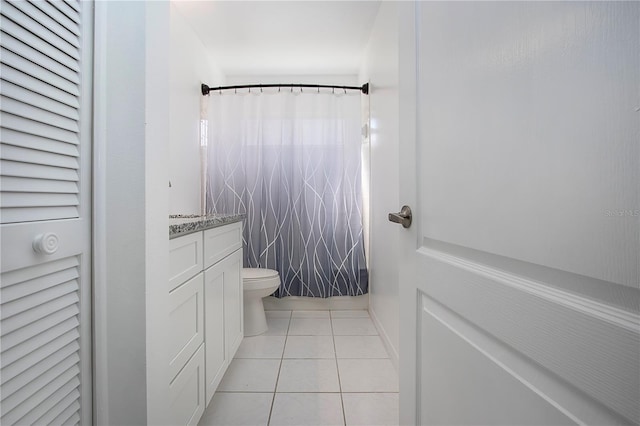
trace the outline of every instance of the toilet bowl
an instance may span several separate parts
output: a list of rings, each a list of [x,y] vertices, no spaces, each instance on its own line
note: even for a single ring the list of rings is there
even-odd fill
[[[242,268],[244,304],[244,336],[253,336],[261,334],[268,330],[263,302],[263,298],[272,294],[280,286],[280,278],[278,272],[270,269],[256,268]]]

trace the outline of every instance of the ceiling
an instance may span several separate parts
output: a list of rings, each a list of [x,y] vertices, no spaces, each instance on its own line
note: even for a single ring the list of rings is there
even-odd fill
[[[356,74],[380,5],[380,0],[372,1],[223,1],[216,0],[202,1],[174,0],[174,4],[199,37],[225,75],[289,75]]]

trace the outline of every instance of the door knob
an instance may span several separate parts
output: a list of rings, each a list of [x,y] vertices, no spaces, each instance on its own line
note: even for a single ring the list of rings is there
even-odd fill
[[[32,245],[35,252],[40,254],[51,255],[57,251],[59,246],[59,242],[58,235],[54,233],[43,233],[45,234],[40,234],[35,237]]]
[[[389,213],[388,216],[389,221],[402,224],[403,228],[410,228],[412,221],[412,213],[410,207],[406,205],[404,205],[399,213]]]

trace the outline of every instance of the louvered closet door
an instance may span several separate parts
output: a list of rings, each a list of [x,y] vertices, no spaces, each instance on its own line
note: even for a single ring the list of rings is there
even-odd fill
[[[1,2],[0,102],[0,219],[1,243],[0,326],[0,421],[1,425],[26,424],[91,424],[92,415],[91,376],[91,270],[91,179],[90,172],[91,160],[92,3],[73,1],[6,1]]]

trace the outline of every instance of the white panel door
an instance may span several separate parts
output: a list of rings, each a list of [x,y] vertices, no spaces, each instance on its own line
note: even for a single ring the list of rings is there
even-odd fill
[[[545,425],[568,424],[640,424],[640,141],[640,2],[419,2],[401,4],[401,198],[413,208],[414,220],[410,229],[397,228],[402,240],[400,377],[401,383],[401,424],[459,425],[464,424]]]
[[[92,420],[91,339],[91,237],[91,124],[92,36],[93,6],[92,2],[66,1],[3,1],[0,10],[0,96],[0,220],[1,256],[0,307],[0,424],[90,424]]]

